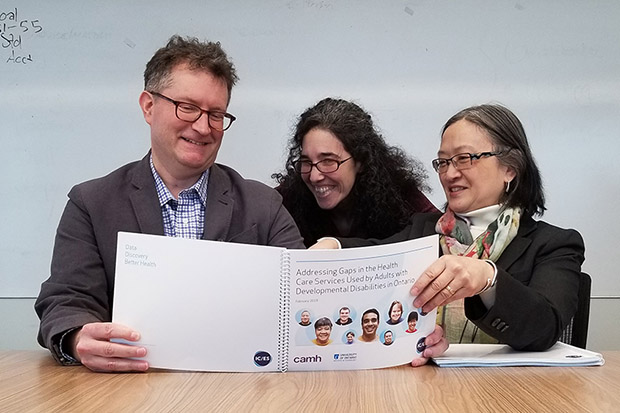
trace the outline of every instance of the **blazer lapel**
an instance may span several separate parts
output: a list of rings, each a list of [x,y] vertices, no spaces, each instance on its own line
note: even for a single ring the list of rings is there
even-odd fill
[[[130,178],[133,187],[129,195],[133,210],[141,232],[147,234],[164,235],[162,216],[154,180],[150,167],[150,151],[136,166],[133,170],[133,174]]]
[[[429,220],[427,220],[424,224],[423,235],[426,236],[431,235],[435,235],[436,233],[435,229],[437,220],[433,216],[433,219]]]
[[[211,168],[209,175],[207,202],[205,213],[205,225],[203,239],[223,241],[227,240],[228,235],[232,220],[234,201],[229,195],[232,185],[229,177],[215,164]]]
[[[522,221],[516,237],[513,239],[497,261],[498,266],[506,269],[511,267],[514,262],[516,262],[527,249],[532,242],[530,238],[526,237],[526,236],[537,228],[537,222],[530,217],[528,217]]]

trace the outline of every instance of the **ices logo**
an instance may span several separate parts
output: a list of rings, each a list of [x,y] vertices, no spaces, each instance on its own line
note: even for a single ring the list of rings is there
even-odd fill
[[[416,349],[418,353],[422,353],[424,351],[426,347],[425,342],[425,338],[427,337],[421,337],[417,343],[416,348]]]
[[[254,356],[254,362],[257,366],[262,367],[266,366],[271,362],[272,358],[270,354],[264,351],[258,351]]]

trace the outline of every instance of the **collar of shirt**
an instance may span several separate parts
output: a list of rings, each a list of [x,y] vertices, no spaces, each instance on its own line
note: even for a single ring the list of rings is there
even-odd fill
[[[164,206],[171,200],[176,200],[164,183],[161,177],[155,169],[151,154],[150,159],[150,168],[155,181],[160,206]],[[195,190],[200,198],[202,204],[206,207],[207,193],[209,175],[210,169],[206,169],[202,174],[196,183],[183,191]]]
[[[482,208],[462,214],[458,214],[458,216],[464,219],[469,224],[471,233],[474,238],[476,238],[486,230],[490,223],[497,219],[501,211],[502,205],[498,204]]]

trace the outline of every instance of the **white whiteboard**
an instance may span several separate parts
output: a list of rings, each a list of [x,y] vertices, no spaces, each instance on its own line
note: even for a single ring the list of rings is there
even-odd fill
[[[284,166],[286,140],[297,115],[323,97],[336,96],[354,100],[370,111],[389,142],[400,145],[426,163],[434,191],[430,199],[442,206],[444,198],[430,163],[438,147],[440,126],[462,107],[493,101],[503,103],[515,111],[525,125],[546,186],[549,210],[544,219],[557,225],[579,229],[586,241],[587,260],[583,268],[594,276],[593,295],[620,295],[617,246],[620,229],[616,215],[620,198],[620,1],[408,1],[386,0],[358,1],[266,0],[254,2],[238,0],[201,1],[53,1],[12,0],[0,4],[0,171],[2,178],[2,227],[4,236],[0,248],[0,297],[37,296],[41,282],[48,276],[55,229],[72,185],[107,173],[125,163],[142,157],[149,148],[149,134],[137,102],[146,61],[173,33],[220,41],[238,68],[241,81],[233,91],[230,111],[239,119],[227,133],[217,161],[233,166],[244,175],[273,185],[270,175]],[[10,18],[17,7],[16,26]]]

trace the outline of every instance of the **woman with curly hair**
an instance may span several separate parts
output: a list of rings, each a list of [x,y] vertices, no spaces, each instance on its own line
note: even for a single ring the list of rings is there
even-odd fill
[[[421,191],[430,189],[425,181],[427,177],[425,170],[421,163],[405,154],[400,148],[388,145],[375,128],[370,115],[356,104],[342,99],[325,98],[301,114],[289,144],[289,151],[285,172],[272,175],[279,183],[277,189],[283,197],[284,204],[296,222],[307,246],[311,246],[320,238],[326,236],[370,238],[385,238],[403,229],[414,212],[434,212],[438,211]]]

